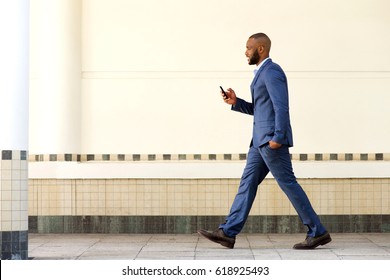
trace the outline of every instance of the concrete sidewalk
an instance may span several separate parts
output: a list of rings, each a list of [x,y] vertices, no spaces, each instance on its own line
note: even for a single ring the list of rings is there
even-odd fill
[[[303,241],[305,234],[241,234],[237,237],[235,249],[228,249],[204,239],[197,234],[144,234],[140,235],[134,234],[33,234],[29,233],[29,259],[38,260],[163,260],[206,260],[210,259],[217,260],[390,260],[390,233],[361,233],[331,234],[333,241],[325,246],[310,251],[292,250],[293,244]]]

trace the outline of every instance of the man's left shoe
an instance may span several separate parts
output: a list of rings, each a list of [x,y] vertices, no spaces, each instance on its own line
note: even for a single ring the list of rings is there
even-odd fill
[[[308,236],[306,237],[305,241],[302,242],[294,245],[293,249],[298,249],[305,250],[314,249],[319,246],[322,245],[324,245],[328,243],[332,240],[329,233],[327,232],[325,232],[325,233],[321,235],[316,237],[312,237]]]

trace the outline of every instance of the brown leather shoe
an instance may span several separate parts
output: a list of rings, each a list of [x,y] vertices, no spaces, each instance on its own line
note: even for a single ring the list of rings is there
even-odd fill
[[[203,229],[202,229],[198,231],[199,234],[208,239],[211,241],[218,243],[223,246],[228,248],[233,249],[234,247],[235,242],[235,238],[229,237],[225,235],[222,229],[218,229],[213,232],[207,231]]]
[[[325,233],[319,236],[315,237],[311,237],[307,236],[305,240],[305,241],[302,242],[294,245],[293,248],[294,249],[299,249],[303,250],[314,249],[320,245],[324,245],[328,243],[332,240],[329,233],[327,232],[325,232]]]

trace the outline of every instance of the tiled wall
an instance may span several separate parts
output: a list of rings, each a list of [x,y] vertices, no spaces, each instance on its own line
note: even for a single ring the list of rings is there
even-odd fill
[[[61,230],[70,226],[65,223],[74,223],[78,216],[82,219],[76,223],[91,223],[90,218],[99,224],[106,219],[114,220],[118,223],[130,223],[128,219],[136,220],[148,218],[153,220],[154,227],[167,219],[197,219],[206,219],[212,220],[216,217],[220,222],[228,212],[237,190],[240,179],[88,179],[56,180],[52,179],[30,179],[29,194],[29,213],[31,220],[30,229],[37,231],[44,228],[50,232],[50,218],[62,223]],[[336,219],[339,224],[344,223],[346,219],[364,219],[363,223],[382,223],[382,217],[390,218],[390,179],[298,179],[307,193],[317,213],[323,217]],[[290,219],[296,219],[296,213],[288,200],[279,188],[274,179],[266,179],[259,188],[257,197],[250,214],[254,224],[260,222],[253,217],[259,217],[266,220],[275,217],[285,225],[287,219],[287,223],[291,225]],[[390,232],[390,224],[385,224],[376,228]],[[361,217],[374,217],[372,221]],[[249,221],[248,227],[254,227]],[[48,225],[36,224],[40,222]],[[297,220],[293,225],[299,224]],[[118,220],[119,218],[127,221]]]
[[[111,216],[120,215],[224,215],[228,212],[237,190],[239,179],[115,179],[85,180],[79,179],[69,180],[36,179],[30,180],[29,199],[29,215],[107,215]],[[327,215],[358,214],[390,214],[390,178],[383,179],[300,179],[299,181],[307,193],[318,214]],[[266,179],[259,187],[258,194],[251,211],[251,215],[292,215],[296,214],[289,201],[273,179]]]
[[[0,231],[10,231],[27,230],[27,201],[28,181],[26,151],[20,151],[2,150],[2,159],[0,164],[1,172],[1,216]]]
[[[0,164],[1,177],[0,184],[0,230],[1,234],[0,239],[1,253],[1,259],[27,259],[27,242],[28,220],[28,170],[27,151],[13,150],[2,150]]]
[[[223,221],[229,210],[238,188],[240,179],[129,179],[110,178],[94,179],[41,179],[37,177],[29,180],[29,229],[33,232],[70,232],[185,233],[195,232],[198,227],[212,228]],[[318,179],[298,178],[300,183],[307,193],[316,211],[329,229],[338,232],[371,231],[383,231],[390,232],[390,178],[322,178]],[[259,188],[257,197],[254,203],[244,230],[248,232],[301,232],[305,231],[289,201],[271,177],[265,180]],[[29,162],[90,162],[137,162],[186,162],[196,161],[200,163],[214,161],[246,162],[246,154],[51,154],[49,155],[30,155]],[[291,154],[292,161],[301,161],[386,162],[390,160],[390,154],[386,153],[359,154],[345,153],[332,153],[328,154]]]

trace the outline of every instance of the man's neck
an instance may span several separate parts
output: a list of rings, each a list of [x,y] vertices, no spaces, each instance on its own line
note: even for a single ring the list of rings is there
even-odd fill
[[[261,65],[263,62],[269,58],[269,56],[267,56],[261,59],[260,60],[257,64],[257,66]]]

